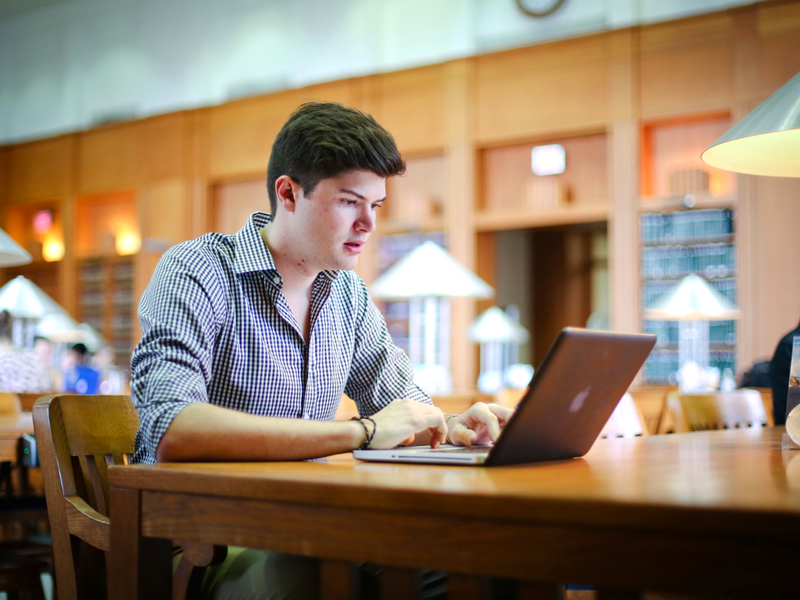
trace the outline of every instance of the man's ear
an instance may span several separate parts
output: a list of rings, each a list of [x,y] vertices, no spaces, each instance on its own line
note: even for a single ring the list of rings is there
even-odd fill
[[[287,212],[294,212],[296,204],[296,200],[301,190],[301,186],[288,175],[282,175],[276,179],[275,185],[277,202]]]

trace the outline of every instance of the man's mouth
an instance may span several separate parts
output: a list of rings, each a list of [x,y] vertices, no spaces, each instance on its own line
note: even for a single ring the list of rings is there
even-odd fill
[[[351,241],[344,244],[346,248],[352,252],[360,253],[364,245],[364,242]]]

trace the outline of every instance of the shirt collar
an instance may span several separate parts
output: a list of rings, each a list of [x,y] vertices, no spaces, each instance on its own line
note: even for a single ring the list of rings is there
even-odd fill
[[[267,246],[259,232],[271,221],[271,215],[263,212],[253,212],[235,236],[235,270],[238,274],[259,271],[269,272],[273,271],[277,273],[276,266]],[[339,270],[325,270],[319,274],[332,281],[338,277]]]

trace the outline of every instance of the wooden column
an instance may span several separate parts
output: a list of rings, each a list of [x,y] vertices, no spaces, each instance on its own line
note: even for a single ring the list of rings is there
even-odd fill
[[[613,110],[608,131],[609,197],[610,201],[609,228],[610,326],[612,330],[626,332],[640,332],[640,301],[638,214],[639,210],[639,75],[638,71],[639,33],[637,28],[617,33],[612,42],[610,65],[610,106]]]
[[[61,215],[64,249],[64,256],[59,265],[59,302],[66,311],[73,317],[78,316],[78,287],[76,247],[75,233],[76,227],[76,216],[78,171],[79,167],[78,157],[79,153],[78,149],[79,139],[75,134],[69,136],[67,144],[69,165],[67,174],[66,193],[62,198],[61,205]]]
[[[476,264],[474,222],[476,163],[474,138],[475,124],[474,63],[470,58],[449,63],[446,67],[446,126],[447,190],[445,202],[445,228],[448,238],[449,251],[459,263],[474,272]],[[476,385],[475,358],[476,347],[466,337],[467,331],[475,316],[474,299],[455,298],[452,303],[451,362],[451,372],[454,389],[474,389]]]

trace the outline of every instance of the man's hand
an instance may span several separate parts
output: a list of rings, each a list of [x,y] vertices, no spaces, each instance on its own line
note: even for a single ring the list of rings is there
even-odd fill
[[[448,419],[448,427],[446,439],[451,444],[465,446],[494,443],[499,436],[501,431],[514,411],[511,409],[494,403],[490,404],[480,402],[471,406],[465,413]]]
[[[417,433],[427,429],[430,433],[430,445],[435,448],[446,440],[447,427],[444,421],[444,415],[440,409],[432,405],[424,404],[408,399],[398,399],[370,417],[375,421],[376,429],[375,434],[370,444],[370,448],[383,449],[389,449],[401,444],[408,444],[412,443]]]

